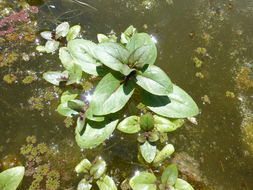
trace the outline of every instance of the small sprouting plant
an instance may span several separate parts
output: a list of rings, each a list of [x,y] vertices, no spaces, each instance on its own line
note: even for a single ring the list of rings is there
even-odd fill
[[[74,26],[70,28],[69,24],[68,22],[64,22],[59,25],[58,25],[54,31],[45,31],[40,33],[41,37],[47,40],[45,46],[37,46],[37,50],[40,52],[53,53],[57,50],[58,50],[60,44],[59,40],[65,36],[68,41],[74,39],[79,34],[81,27],[78,25]]]
[[[152,173],[144,171],[145,172],[139,172],[134,176],[130,179],[130,185],[133,190],[141,190],[145,189],[152,190],[158,190],[156,189],[163,190],[194,190],[192,186],[187,182],[184,180],[180,178],[178,178],[178,171],[176,165],[170,165],[163,171],[162,176],[158,178]]]
[[[114,181],[113,180],[110,176],[106,175],[106,163],[102,158],[98,157],[92,163],[87,159],[83,159],[75,168],[76,173],[81,174],[81,172],[84,176],[84,178],[80,181],[78,185],[77,190],[90,190],[96,181],[96,184],[100,190],[117,190],[117,188]]]
[[[117,129],[123,132],[128,134],[139,133],[137,140],[138,140],[139,144],[139,149],[142,156],[147,163],[152,163],[153,165],[157,165],[162,162],[174,152],[174,146],[171,144],[167,144],[160,152],[157,148],[156,143],[162,136],[163,138],[163,133],[171,132],[182,126],[184,123],[184,119],[169,119],[157,115],[153,115],[149,113],[147,113],[141,116],[131,116],[126,118],[118,124]]]

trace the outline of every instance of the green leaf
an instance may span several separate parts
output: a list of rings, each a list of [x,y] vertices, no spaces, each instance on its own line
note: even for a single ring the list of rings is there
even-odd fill
[[[156,153],[156,145],[147,141],[144,144],[140,145],[140,148],[141,154],[145,160],[146,162],[150,163],[154,160]]]
[[[64,22],[62,23],[56,27],[56,39],[60,38],[61,37],[66,37],[69,31],[69,28],[70,26],[68,22]]]
[[[101,62],[108,67],[116,71],[118,71],[122,73],[122,74],[126,76],[130,74],[132,70],[128,67],[127,63],[129,55],[129,53],[127,49],[121,45],[117,43],[110,42],[106,42],[97,45],[96,54],[96,55]]]
[[[102,75],[106,72],[108,72],[106,70],[98,60],[95,54],[95,50],[97,46],[96,44],[90,41],[82,39],[76,39],[68,42],[68,49],[75,62],[76,63],[80,65],[83,71],[89,74],[96,75],[96,76],[101,75]]]
[[[117,129],[121,131],[122,132],[130,134],[136,133],[140,131],[140,117],[136,116],[131,116],[126,118],[118,124]]]
[[[79,118],[78,117],[76,129],[75,131],[77,144],[78,144],[80,148],[92,148],[97,146],[103,142],[110,137],[110,136],[113,132],[119,120],[111,118],[106,118],[105,121],[101,122],[87,121],[85,125],[85,121]]]
[[[158,132],[154,131],[153,131],[149,134],[148,139],[148,141],[151,142],[155,142],[160,139],[159,138]]]
[[[65,103],[69,101],[70,100],[74,100],[78,95],[78,91],[76,90],[69,90],[64,92],[63,92],[61,96],[61,103]]]
[[[154,165],[157,165],[161,163],[167,158],[173,154],[175,150],[173,145],[171,144],[167,144],[161,151],[157,153],[155,158],[153,162]]]
[[[107,175],[106,175],[101,179],[100,179],[96,182],[100,190],[117,190],[117,188],[112,178]]]
[[[46,52],[46,50],[45,46],[44,46],[38,45],[40,46],[36,46],[36,50],[39,52]]]
[[[132,36],[133,35],[137,32],[136,29],[136,27],[135,29],[132,25],[128,27],[124,32],[124,33],[121,34],[121,40],[120,40],[122,44],[127,44],[130,40],[130,39]]]
[[[152,94],[157,95],[163,96],[164,95],[168,95],[172,90],[173,86],[171,81],[165,72],[158,67],[154,65],[148,65],[147,68],[143,69],[144,71],[138,73],[136,77],[137,81],[135,82],[144,89]]]
[[[178,178],[177,178],[175,186],[176,190],[194,190],[194,189],[189,183],[182,179]]]
[[[83,101],[79,100],[71,100],[69,101],[68,102],[68,106],[69,108],[78,112],[83,112],[84,110],[85,105],[86,105]]]
[[[67,117],[73,117],[74,115],[78,115],[78,112],[74,110],[72,110],[72,109],[68,107],[68,103],[66,101],[65,103],[61,103],[57,108],[56,111],[60,114]]]
[[[138,135],[137,140],[138,142],[143,143],[147,140],[146,135],[143,133],[142,133]]]
[[[98,84],[95,90],[90,103],[90,106],[94,115],[105,115],[116,112],[123,108],[124,106],[128,101],[132,95],[134,91],[134,86],[132,82],[130,81],[124,84],[121,84],[121,79],[119,75],[114,73],[108,73]]]
[[[165,117],[174,118],[182,118],[191,117],[197,115],[199,112],[198,108],[196,104],[190,96],[183,90],[177,86],[173,84],[173,91],[167,96],[159,96],[148,93],[147,91],[141,90],[141,97],[144,104],[148,106],[149,109],[158,114]]]
[[[78,174],[83,172],[84,173],[88,173],[92,165],[91,164],[89,160],[87,159],[83,159],[75,168],[76,173],[78,173]]]
[[[52,40],[52,32],[50,31],[44,31],[40,33],[41,37],[47,40]]]
[[[26,169],[22,166],[18,166],[18,167],[11,168],[4,171],[0,173],[0,189],[3,190],[16,190],[18,187],[23,178],[25,170]]]
[[[167,118],[156,115],[154,115],[154,125],[157,130],[162,133],[166,132],[170,132],[174,131],[178,128],[182,126],[184,123],[184,119],[172,119],[174,118],[167,119]]]
[[[54,53],[59,47],[60,43],[59,42],[54,40],[49,40],[51,41],[47,41],[45,45],[45,51],[48,53]]]
[[[93,175],[94,179],[99,179],[106,171],[106,163],[103,159],[99,158],[99,160],[98,158],[92,166],[90,170],[90,173]]]
[[[71,27],[68,32],[67,37],[67,41],[74,40],[79,34],[81,30],[81,26],[79,25],[75,25]]]
[[[143,115],[140,117],[140,125],[141,129],[146,130],[144,131],[149,131],[153,129],[154,127],[154,119],[152,114],[148,113]]]
[[[141,172],[135,175],[135,176],[131,178],[129,183],[132,189],[135,190],[155,190],[157,189],[156,182],[157,179],[156,179],[155,175],[147,172]]]
[[[68,85],[73,84],[79,84],[82,77],[82,69],[80,65],[74,63],[72,68],[69,71],[69,78],[66,84]]]
[[[99,116],[93,115],[92,110],[91,108],[90,108],[86,110],[85,114],[87,119],[94,121],[95,121],[99,122],[104,121],[105,117],[101,116]]]
[[[105,35],[103,34],[97,34],[97,38],[99,43],[109,42],[110,39]]]
[[[161,179],[162,183],[165,184],[173,186],[176,183],[178,175],[178,171],[176,165],[173,164],[169,166],[163,171]]]
[[[77,190],[90,190],[92,187],[91,183],[90,185],[88,181],[87,183],[87,181],[85,178],[81,180],[78,185]]]
[[[59,85],[61,81],[65,81],[67,79],[63,78],[65,77],[63,73],[59,71],[49,71],[44,73],[43,74],[43,78],[50,83],[55,85],[58,86],[59,86]]]
[[[65,68],[69,71],[73,68],[74,64],[74,63],[73,59],[68,51],[69,50],[65,47],[61,47],[59,50],[59,57],[61,61],[61,62]]]
[[[130,40],[126,47],[130,52],[129,61],[129,65],[141,68],[146,64],[154,64],[155,61],[157,56],[157,50],[155,45],[151,38],[148,34],[144,33],[136,33]]]

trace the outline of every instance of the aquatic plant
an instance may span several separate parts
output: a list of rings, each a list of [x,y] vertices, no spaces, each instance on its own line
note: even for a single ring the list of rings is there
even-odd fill
[[[13,33],[16,29],[16,27],[15,26],[17,22],[27,23],[31,21],[29,17],[30,17],[29,12],[34,13],[38,13],[38,8],[33,6],[30,7],[29,6],[27,10],[24,9],[18,12],[10,14],[9,16],[5,17],[0,20],[0,36],[3,35],[5,35]],[[7,27],[7,29],[1,29],[4,28]]]
[[[33,179],[31,185],[29,186],[29,190],[35,190],[44,187],[49,190],[55,190],[59,188],[60,180],[60,176],[59,172],[54,169],[53,170],[50,166],[50,162],[48,162],[47,154],[51,154],[50,153],[48,146],[44,143],[37,143],[37,138],[34,136],[28,136],[26,139],[27,144],[22,146],[20,149],[20,153],[25,156],[26,160],[26,176],[31,176]]]
[[[156,190],[158,185],[160,190],[166,190],[170,189],[181,190],[194,190],[192,186],[187,182],[184,180],[180,178],[178,178],[178,171],[176,165],[173,164],[169,166],[163,171],[159,181],[157,178],[153,173],[147,172],[146,171],[137,173],[131,178],[129,183],[133,190],[141,190],[145,189],[152,190]]]
[[[27,76],[21,81],[25,84],[28,84],[32,83],[35,79],[35,77],[31,76]]]
[[[156,146],[156,141],[166,141],[167,133],[175,130],[183,125],[185,118],[194,116],[198,114],[198,107],[191,97],[182,89],[176,85],[172,83],[167,74],[160,68],[154,65],[157,56],[157,52],[155,44],[150,36],[145,33],[138,33],[136,29],[132,25],[121,34],[120,42],[117,42],[117,38],[113,35],[108,36],[101,34],[97,34],[98,44],[88,40],[80,39],[76,39],[80,30],[70,30],[78,26],[69,27],[66,22],[57,27],[61,26],[61,35],[57,32],[60,38],[67,36],[67,46],[59,48],[59,57],[65,70],[63,71],[49,71],[43,74],[43,78],[47,81],[57,86],[67,86],[69,89],[62,93],[57,111],[62,115],[68,117],[78,116],[76,129],[75,131],[77,144],[82,148],[90,148],[98,146],[111,136],[116,127],[122,132],[131,134],[136,133],[140,133],[137,139],[141,157],[146,163],[157,166],[170,156],[174,151],[174,147],[171,143],[166,145],[159,151]],[[174,185],[179,190],[189,190],[193,188],[190,185],[181,179],[177,179],[177,171],[173,165],[172,169],[167,169],[174,174],[163,174],[174,180],[167,183],[162,179],[159,189],[167,189]],[[83,89],[83,85],[88,79],[87,74],[92,75],[92,78],[99,81],[96,86],[93,94],[82,98]],[[145,114],[137,115],[131,115],[123,119],[124,111],[129,109],[130,105],[136,106]],[[79,183],[78,189],[90,189],[91,187],[89,180],[95,176],[90,176]],[[59,44],[53,48],[50,48],[38,46],[37,50],[50,53],[55,52],[58,48]],[[52,42],[52,31],[40,34],[45,38]],[[91,165],[89,161],[85,159],[85,173],[90,174],[90,169]],[[135,179],[139,179],[134,177],[130,183],[133,189],[139,190],[139,185],[135,186]],[[114,184],[108,176],[103,183]],[[152,181],[157,181],[155,176],[152,175]],[[132,97],[138,105],[130,100]],[[150,189],[156,189],[156,184]],[[101,164],[105,162],[100,160]]]
[[[80,173],[84,174],[84,178],[80,181],[78,185],[77,190],[88,190],[92,188],[94,182],[96,182],[97,185],[100,190],[117,190],[117,188],[114,181],[113,180],[110,176],[106,175],[106,163],[101,157],[97,157],[92,163],[87,159],[83,159],[75,168],[76,173],[80,174]]]
[[[81,39],[73,39],[69,41],[67,47],[60,47],[59,56],[66,70],[64,72],[54,71],[47,72],[43,74],[44,79],[53,84],[58,85],[64,81],[66,85],[79,84],[82,78],[84,72],[97,76],[103,76],[102,80],[98,83],[92,96],[92,100],[89,104],[88,109],[84,102],[74,99],[78,96],[77,92],[69,92],[63,93],[61,100],[61,105],[56,109],[59,113],[65,116],[79,115],[82,111],[81,118],[77,121],[82,122],[83,115],[91,122],[86,122],[86,126],[94,124],[102,125],[101,130],[107,131],[106,128],[110,125],[108,132],[104,134],[103,140],[109,137],[118,122],[117,118],[112,119],[108,122],[109,115],[119,111],[125,106],[135,91],[140,94],[141,102],[147,106],[149,110],[162,116],[172,118],[181,118],[190,117],[198,114],[198,109],[195,103],[187,93],[177,86],[172,83],[167,74],[154,64],[157,55],[157,51],[154,43],[149,35],[144,33],[137,33],[135,29],[131,26],[121,35],[123,44],[115,42],[101,41],[101,37],[99,37],[101,43],[97,44],[87,40]],[[76,132],[78,145],[84,148],[90,147],[80,140],[85,138],[87,130],[82,135],[78,134],[83,127],[78,125]],[[95,146],[101,143],[100,141],[93,146]],[[110,68],[113,72],[108,72]]]
[[[13,74],[8,74],[4,76],[3,79],[4,81],[10,84],[16,81],[17,77]]]
[[[139,143],[139,148],[141,155],[147,163],[153,163],[153,165],[157,165],[163,162],[167,158],[174,152],[174,146],[171,144],[167,144],[160,152],[157,148],[156,143],[161,137],[163,137],[162,133],[165,133],[174,131],[185,123],[183,119],[169,119],[157,115],[153,115],[148,112],[140,117],[138,116],[131,116],[126,118],[118,124],[117,129],[123,132],[128,134],[139,133],[137,140]]]

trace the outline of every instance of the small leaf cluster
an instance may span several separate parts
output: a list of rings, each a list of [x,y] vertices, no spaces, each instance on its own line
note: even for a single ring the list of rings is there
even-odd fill
[[[158,180],[156,176],[152,173],[146,172],[146,171],[138,173],[130,179],[130,185],[133,190],[144,190],[142,189],[151,190],[158,190],[156,189],[163,190],[172,190],[170,189],[177,190],[194,190],[192,186],[189,183],[182,179],[178,178],[178,171],[176,165],[171,164],[173,165],[168,166],[163,172],[160,179]]]
[[[90,190],[92,187],[94,182],[96,182],[97,185],[100,190],[117,190],[117,186],[115,184],[113,180],[110,176],[106,175],[106,163],[103,159],[99,157],[94,160],[92,164],[88,159],[83,159],[75,168],[76,173],[81,174],[79,173],[83,173],[84,174],[84,178],[80,181],[78,185],[77,190]]]
[[[68,22],[64,22],[59,25],[58,25],[54,31],[44,31],[40,33],[41,37],[47,40],[46,44],[43,46],[37,46],[37,48],[36,48],[39,52],[54,53],[59,47],[61,38],[66,37],[67,40],[70,40],[76,38],[76,37],[79,33],[81,29],[82,28],[78,25],[76,25],[70,28],[70,26]]]
[[[184,123],[184,119],[170,119],[156,115],[152,115],[151,113],[146,113],[140,117],[138,116],[131,116],[126,118],[118,124],[117,129],[125,133],[131,134],[136,133],[140,133],[137,139],[139,143],[139,149],[142,156],[147,163],[153,163],[155,166],[162,162],[174,152],[174,147],[172,144],[168,144],[160,151],[157,150],[156,142],[159,140],[161,134],[164,133],[171,132],[182,126]]]
[[[157,55],[157,49],[150,35],[143,33],[138,33],[134,27],[130,25],[121,35],[120,43],[116,41],[116,37],[112,35],[108,37],[102,34],[98,35],[98,44],[88,40],[82,39],[75,39],[78,35],[73,35],[73,38],[67,38],[67,47],[61,47],[59,51],[59,57],[65,69],[63,72],[59,71],[50,71],[43,74],[44,79],[55,85],[59,85],[63,82],[67,85],[76,86],[89,74],[98,78],[102,77],[95,89],[88,106],[82,100],[76,99],[80,93],[67,91],[62,94],[61,103],[56,110],[61,114],[68,117],[76,115],[80,116],[77,123],[76,132],[76,138],[78,145],[82,148],[90,148],[100,144],[111,135],[117,124],[120,118],[111,117],[111,115],[119,113],[127,104],[134,93],[139,94],[142,103],[151,111],[161,116],[169,118],[184,118],[193,116],[198,114],[198,108],[196,104],[186,92],[171,82],[170,78],[167,75],[162,69],[154,65]],[[64,35],[57,36],[65,36],[70,33],[65,32]],[[65,28],[60,25],[56,28]],[[101,138],[96,138],[101,135]]]

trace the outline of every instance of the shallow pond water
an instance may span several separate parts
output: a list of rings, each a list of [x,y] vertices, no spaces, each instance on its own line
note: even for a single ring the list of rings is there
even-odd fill
[[[196,117],[198,125],[187,122],[184,127],[169,135],[169,141],[174,144],[177,152],[191,157],[189,163],[196,162],[206,188],[217,190],[253,190],[253,137],[248,134],[253,134],[253,122],[246,123],[253,114],[252,93],[253,65],[253,2],[249,0],[240,1],[226,0],[175,0],[172,4],[165,0],[151,0],[147,1],[135,0],[89,0],[85,1],[89,6],[70,0],[47,0],[38,4],[40,11],[36,17],[38,23],[34,29],[37,35],[40,30],[51,29],[64,20],[74,24],[80,23],[85,31],[83,35],[87,39],[96,41],[96,33],[109,33],[113,30],[118,36],[128,25],[134,25],[138,30],[150,33],[157,42],[158,56],[156,64],[165,70],[173,81],[187,91],[197,103],[202,113]],[[0,46],[4,53],[15,52],[19,54],[18,58],[10,67],[1,67],[0,78],[0,100],[1,104],[0,121],[0,159],[7,155],[16,155],[21,162],[25,164],[25,159],[20,153],[20,148],[26,143],[26,136],[36,136],[38,143],[45,143],[51,151],[51,158],[43,158],[45,163],[50,162],[52,168],[60,172],[61,178],[60,189],[75,189],[79,179],[73,171],[74,166],[84,157],[92,159],[99,154],[106,160],[109,167],[109,171],[114,174],[119,182],[126,177],[132,176],[136,170],[140,168],[136,159],[136,147],[135,140],[116,132],[106,144],[92,150],[80,150],[75,142],[74,135],[74,128],[66,128],[62,117],[55,112],[58,102],[57,91],[41,79],[42,72],[59,68],[59,61],[55,55],[41,56],[37,53],[32,57],[36,45],[41,39],[37,37],[37,42],[15,45],[10,42],[2,42]],[[17,78],[13,83],[9,84],[2,80],[5,75],[13,72]],[[34,75],[36,80],[29,84],[23,84],[22,80],[28,75]],[[31,179],[25,180],[19,190],[27,190],[31,183]],[[40,98],[41,104],[36,107],[33,102],[37,102],[30,97]],[[50,92],[54,91],[48,99],[46,89]],[[26,54],[31,54],[28,60],[24,59]],[[247,69],[246,77],[241,69]],[[36,5],[37,1],[27,1]],[[247,84],[244,80],[249,80]]]

